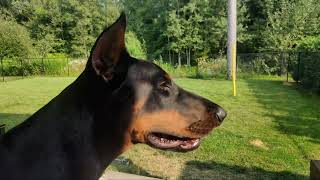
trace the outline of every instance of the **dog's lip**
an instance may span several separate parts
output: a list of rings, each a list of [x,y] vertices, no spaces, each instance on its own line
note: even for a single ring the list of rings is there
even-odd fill
[[[151,146],[160,149],[165,150],[169,150],[183,152],[190,151],[198,148],[200,144],[200,138],[194,138],[184,137],[180,137],[164,133],[152,132],[146,134],[146,143]]]

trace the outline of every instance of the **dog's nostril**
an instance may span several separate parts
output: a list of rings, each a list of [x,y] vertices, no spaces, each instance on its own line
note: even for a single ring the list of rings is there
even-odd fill
[[[224,109],[223,109],[219,107],[218,106],[216,113],[217,116],[220,123],[223,122],[223,121],[227,115],[227,114]]]

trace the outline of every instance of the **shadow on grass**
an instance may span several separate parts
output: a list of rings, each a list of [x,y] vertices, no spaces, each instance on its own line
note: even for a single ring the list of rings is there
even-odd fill
[[[31,115],[29,114],[19,114],[5,113],[1,113],[0,111],[0,124],[5,124],[5,127],[6,131],[7,131],[12,128],[16,126],[25,120]]]
[[[125,158],[120,156],[111,163],[111,167],[107,169],[116,170],[120,172],[132,174],[136,174],[137,175],[150,177],[157,178],[162,178],[160,177],[154,176],[149,173],[144,169],[142,167],[138,166],[132,162],[132,160]]]
[[[187,162],[185,167],[180,176],[179,179],[205,180],[213,179],[217,180],[222,179],[286,179],[291,180],[295,179],[299,180],[303,179],[307,179],[308,177],[286,171],[277,172],[267,171],[263,169],[254,167],[252,168],[248,168],[235,165],[230,165],[219,163],[213,161],[207,162],[193,160]]]
[[[247,81],[249,87],[252,91],[260,104],[262,104],[266,110],[263,115],[271,118],[276,124],[275,129],[282,133],[287,135],[300,152],[304,159],[311,159],[315,158],[314,152],[309,152],[309,147],[307,147],[303,141],[309,141],[310,143],[319,144],[320,142],[320,100],[319,96],[313,96],[300,91],[292,87],[284,86],[281,81],[273,81],[262,80],[258,81]]]
[[[247,82],[249,87],[252,91],[260,104],[262,104],[266,110],[264,115],[271,117],[274,121],[278,123],[277,130],[285,134],[299,136],[303,136],[308,138],[310,142],[315,142],[320,143],[320,97],[316,96],[311,96],[293,89],[295,87],[287,87],[283,85],[281,81],[273,81],[261,80],[257,81],[251,80]]]

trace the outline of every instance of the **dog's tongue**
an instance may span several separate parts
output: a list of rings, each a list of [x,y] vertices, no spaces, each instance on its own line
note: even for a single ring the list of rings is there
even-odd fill
[[[159,137],[152,134],[148,135],[149,142],[150,142],[157,147],[162,148],[173,148],[180,145],[180,142],[176,140],[171,140],[164,138]]]
[[[164,149],[172,150],[185,151],[196,149],[200,144],[200,139],[182,138],[180,138],[163,134],[155,133],[150,133],[147,137],[148,140],[150,145],[157,148]]]
[[[193,139],[186,141],[182,141],[182,143],[180,145],[181,148],[187,150],[191,149],[196,148],[198,147],[200,143],[200,139]]]

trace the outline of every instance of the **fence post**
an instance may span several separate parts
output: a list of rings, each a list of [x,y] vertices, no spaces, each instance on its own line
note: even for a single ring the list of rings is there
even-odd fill
[[[281,59],[280,64],[280,69],[279,76],[281,76],[285,73],[283,71],[284,69],[285,55],[285,54],[284,50],[283,52],[282,50],[280,54]]]
[[[23,73],[24,75],[23,68],[23,61],[22,58],[20,62],[21,70],[21,74],[22,80],[24,76]]]
[[[2,80],[4,83],[5,78],[4,80],[4,73],[3,62],[3,58],[0,57],[1,65],[1,70]]]
[[[44,57],[41,58],[42,68],[43,72],[42,72],[44,76],[45,74],[45,70],[44,61]]]
[[[67,70],[68,76],[70,76],[69,69],[69,58],[67,56]]]
[[[297,64],[298,68],[296,69],[298,69],[297,82],[298,84],[300,80],[300,71],[301,57],[301,52],[298,52],[298,63]]]
[[[286,71],[287,77],[287,82],[289,82],[289,63],[291,60],[291,54],[289,51],[288,57],[286,70],[287,72]]]

